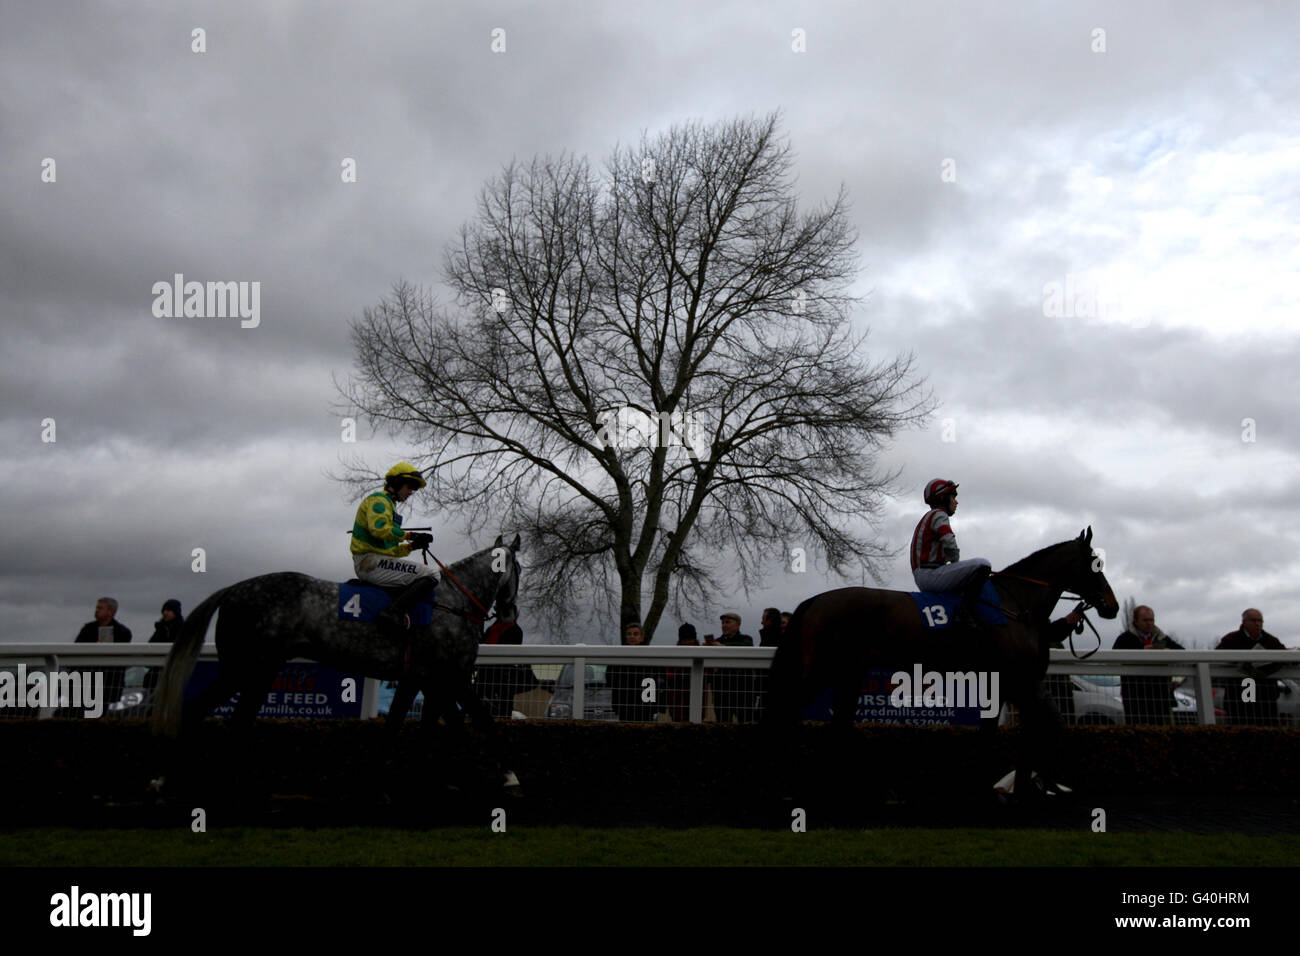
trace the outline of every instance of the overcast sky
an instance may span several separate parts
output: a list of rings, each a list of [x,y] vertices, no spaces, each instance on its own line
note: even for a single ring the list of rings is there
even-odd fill
[[[987,556],[997,568],[1092,525],[1116,594],[1154,606],[1158,625],[1197,645],[1235,628],[1246,605],[1262,609],[1268,631],[1299,645],[1300,425],[1293,410],[1300,355],[1300,97],[1295,4],[1143,3],[766,4],[404,3],[19,4],[5,1],[0,39],[0,314],[2,325],[0,640],[71,640],[104,593],[121,601],[120,619],[146,641],[163,600],[177,596],[187,611],[210,592],[246,576],[284,569],[344,580],[356,493],[329,476],[353,455],[380,473],[415,450],[367,433],[344,445],[335,382],[352,370],[347,326],[400,280],[436,286],[445,245],[474,213],[478,191],[508,160],[571,150],[599,164],[613,148],[689,120],[717,121],[778,111],[795,153],[800,201],[812,206],[847,188],[863,258],[854,323],[871,329],[869,361],[910,350],[940,406],[927,426],[900,437],[885,457],[906,490],[879,529],[898,552],[885,587],[912,588],[905,551],[930,477],[960,481],[962,506],[953,522],[964,556]],[[153,284],[179,273],[195,281],[260,281],[260,320],[155,317]],[[737,607],[755,636],[760,612],[842,584],[811,567],[805,575],[773,570],[764,589],[691,612],[701,631],[715,630],[720,607]],[[434,524],[444,561],[488,544],[499,528],[466,538],[456,516],[416,510],[408,521]],[[356,159],[357,183],[341,183],[340,162]],[[191,572],[193,548],[206,549],[206,573]],[[193,28],[205,29],[207,53],[191,52]],[[1051,283],[1079,301],[1053,308]],[[677,618],[667,618],[655,642],[672,642]],[[546,633],[522,608],[530,639]]]

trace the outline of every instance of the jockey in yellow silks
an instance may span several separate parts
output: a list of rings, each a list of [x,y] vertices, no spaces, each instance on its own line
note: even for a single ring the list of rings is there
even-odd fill
[[[356,577],[363,581],[386,587],[405,586],[405,590],[379,616],[380,622],[401,628],[405,610],[432,592],[439,579],[437,566],[404,559],[414,550],[426,547],[433,539],[428,533],[403,531],[396,506],[427,485],[418,469],[403,460],[387,471],[384,488],[365,497],[358,506],[350,546]]]

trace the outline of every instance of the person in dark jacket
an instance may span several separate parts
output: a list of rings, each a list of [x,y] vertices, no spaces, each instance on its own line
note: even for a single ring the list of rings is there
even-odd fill
[[[1075,723],[1074,695],[1074,686],[1071,674],[1047,674],[1043,680],[1047,691],[1061,718],[1067,726]],[[1068,615],[1048,624],[1047,641],[1043,650],[1063,649],[1071,631],[1081,624],[1083,617],[1083,605],[1077,605]],[[1050,662],[1050,652],[1045,655],[1044,665]]]
[[[101,597],[97,601],[94,613],[94,620],[84,625],[75,639],[75,643],[129,643],[132,639],[132,631],[115,619],[119,604],[111,597]],[[106,701],[115,702],[121,696],[125,679],[125,667],[106,667],[101,669],[104,676],[104,692]]]
[[[667,708],[662,692],[664,681],[663,669],[640,665],[619,665],[611,664],[606,667],[606,685],[610,688],[612,706],[621,722],[642,722],[653,721],[658,712]],[[624,644],[630,646],[641,646],[645,643],[643,630],[640,624],[634,622],[625,625]],[[647,688],[642,683],[648,678],[654,681],[654,701],[643,700]]]
[[[1060,768],[1069,766],[1073,756],[1065,729],[1074,718],[1073,685],[1068,675],[1045,675],[1035,690],[1036,703],[1043,711],[1045,719],[1038,722],[1035,729],[1036,742],[1030,740],[1028,733],[1022,738],[1023,753],[1037,753],[1040,757],[1036,769],[1042,779],[1044,792],[1057,795],[1070,793],[1071,789],[1058,782]],[[1050,647],[1061,647],[1071,631],[1081,624],[1083,617],[1083,605],[1077,605],[1069,614],[1048,624],[1039,645],[1040,659],[1045,670],[1050,660]]]
[[[480,663],[476,668],[474,682],[480,698],[487,707],[493,718],[498,719],[510,718],[514,711],[514,699],[516,695],[533,689],[538,683],[530,666],[525,664],[504,664]],[[517,622],[509,622],[498,620],[492,624],[483,636],[481,644],[500,645],[521,645],[523,638],[522,630]]]
[[[1171,724],[1175,701],[1171,679],[1167,677],[1121,677],[1121,691],[1126,723]],[[1160,649],[1183,650],[1183,646],[1156,627],[1154,611],[1149,607],[1140,605],[1134,608],[1132,624],[1115,641],[1112,649]]]
[[[148,643],[161,643],[172,644],[179,636],[184,623],[181,603],[176,599],[168,599],[162,606],[160,619],[155,624],[155,629]],[[147,691],[155,688],[161,671],[160,667],[150,667],[145,674],[143,685]]]
[[[751,722],[756,719],[758,690],[755,679],[757,673],[754,669],[731,668],[714,668],[714,707],[717,720],[722,721],[736,720],[740,722]],[[720,615],[721,636],[717,639],[720,645],[735,647],[754,647],[755,642],[752,636],[740,632],[741,618],[738,612],[728,611]]]
[[[1279,693],[1276,680],[1270,676],[1282,665],[1278,664],[1244,664],[1241,669],[1243,674],[1255,680],[1255,701],[1243,701],[1243,684],[1242,680],[1224,681],[1221,685],[1224,690],[1224,706],[1229,724],[1255,724],[1276,726],[1278,722],[1277,703]],[[1263,630],[1263,615],[1258,609],[1249,608],[1242,612],[1241,627],[1221,638],[1215,649],[1240,650],[1287,650],[1277,637]]]
[[[94,613],[94,620],[84,625],[75,639],[75,643],[127,643],[132,641],[132,632],[118,621],[115,616],[119,605],[117,601],[110,597],[101,597],[97,601]]]
[[[766,647],[775,647],[779,645],[784,629],[781,612],[778,608],[771,607],[764,609],[762,614],[758,645]],[[763,698],[766,692],[768,679],[768,671],[754,671],[750,677],[754,690],[757,695],[759,710],[761,714],[763,705]]]
[[[665,683],[664,692],[669,718],[674,721],[689,721],[689,696],[691,667],[665,667],[664,675]],[[677,646],[701,646],[696,629],[691,623],[683,623],[679,628]]]
[[[155,631],[148,641],[152,643],[173,643],[179,635],[184,622],[181,603],[176,599],[169,599],[163,605],[161,611],[161,618],[155,624]]]

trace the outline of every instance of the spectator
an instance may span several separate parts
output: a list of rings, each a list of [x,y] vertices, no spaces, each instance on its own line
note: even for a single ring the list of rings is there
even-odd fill
[[[665,670],[665,697],[669,718],[674,721],[689,721],[690,667],[670,667]],[[690,623],[683,623],[679,628],[677,646],[700,646],[696,630]]]
[[[118,621],[115,616],[119,606],[117,601],[110,597],[101,597],[97,602],[94,613],[94,620],[85,624],[76,637],[75,643],[127,643],[132,641],[132,632]]]
[[[606,684],[611,688],[611,703],[620,721],[653,721],[657,712],[663,708],[660,702],[663,679],[662,669],[655,669],[637,665],[609,665],[606,669]],[[630,646],[643,646],[644,634],[640,623],[630,623],[625,627],[624,644]],[[653,679],[656,700],[652,702],[643,700],[643,681],[647,678]]]
[[[1049,697],[1063,721],[1067,724],[1073,724],[1075,719],[1073,678],[1068,674],[1049,674],[1043,679]],[[1082,605],[1077,605],[1068,615],[1049,624],[1048,637],[1049,648],[1064,649],[1064,643],[1070,633],[1083,619]]]
[[[781,612],[781,630],[783,635],[792,617],[792,612]]]
[[[714,695],[715,711],[718,721],[725,721],[732,717],[741,722],[750,722],[755,719],[757,704],[756,700],[755,671],[751,669],[729,668],[715,668],[714,673],[716,691]],[[717,642],[724,646],[754,646],[754,637],[740,632],[741,618],[737,612],[729,611],[720,615],[721,635]]]
[[[1127,724],[1146,723],[1170,725],[1175,701],[1171,679],[1167,677],[1121,677],[1121,695]],[[1156,626],[1154,612],[1150,607],[1139,605],[1134,608],[1132,624],[1114,642],[1113,649],[1160,649],[1183,650],[1182,646]]]
[[[717,642],[725,646],[754,646],[754,640],[752,636],[740,633],[741,618],[739,614],[733,611],[728,611],[720,615],[720,624],[722,635]]]
[[[714,714],[713,720],[720,720],[719,709],[713,678],[714,669],[706,666],[704,680],[704,690],[706,697],[706,712],[711,703]],[[702,646],[715,647],[722,646],[713,633],[703,635]]]
[[[176,599],[168,599],[162,607],[160,620],[156,622],[154,632],[148,642],[152,643],[173,643],[179,634],[184,622],[181,603]]]
[[[530,666],[524,664],[504,664],[484,663],[475,668],[475,689],[494,719],[510,718],[514,711],[514,697],[539,685]],[[493,645],[522,645],[522,631],[517,622],[509,622],[498,620],[491,625],[484,635],[481,643]]]
[[[1072,789],[1059,783],[1059,770],[1069,763],[1069,738],[1064,735],[1064,727],[1073,717],[1073,685],[1068,675],[1052,675],[1039,682],[1034,691],[1037,704],[1043,708],[1045,719],[1036,725],[1036,743],[1027,736],[1022,736],[1020,762],[1023,766],[1029,754],[1034,753],[1037,766],[1031,768],[1038,774],[1043,792],[1050,795],[1068,794]],[[1045,668],[1050,658],[1049,648],[1061,646],[1071,630],[1078,626],[1083,619],[1083,605],[1077,605],[1069,614],[1046,625],[1046,640],[1038,642],[1042,663]],[[1022,735],[1031,729],[1022,724]],[[1053,682],[1064,679],[1064,684],[1056,684],[1054,689]]]
[[[132,632],[115,618],[119,606],[117,601],[110,597],[102,597],[97,600],[94,613],[94,620],[84,625],[75,639],[75,643],[129,643],[132,639]],[[116,702],[121,698],[125,681],[125,667],[105,667],[101,669],[104,676],[104,699],[106,704]]]
[[[181,603],[176,599],[169,599],[162,605],[161,618],[156,622],[154,631],[148,643],[160,643],[173,644],[179,635],[184,623]],[[143,686],[147,692],[154,689],[161,671],[160,667],[148,667],[144,675]]]
[[[1277,683],[1271,676],[1281,665],[1256,665],[1247,663],[1241,666],[1242,673],[1255,680],[1255,702],[1242,701],[1243,688],[1241,680],[1222,681],[1227,724],[1245,724],[1278,725],[1277,702],[1279,694]],[[1257,609],[1249,608],[1242,612],[1240,629],[1223,636],[1214,649],[1231,650],[1287,650],[1278,638],[1263,630],[1263,614]]]
[[[761,621],[760,634],[760,646],[777,646],[784,631],[781,612],[776,608],[771,607],[764,609]],[[758,706],[761,713],[763,705],[762,700],[767,688],[768,674],[766,670],[751,671],[751,681],[753,685],[753,690],[758,699]]]

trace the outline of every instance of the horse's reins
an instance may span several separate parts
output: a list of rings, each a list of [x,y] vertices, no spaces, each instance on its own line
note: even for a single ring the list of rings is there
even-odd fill
[[[1080,614],[1081,621],[1070,629],[1069,644],[1072,655],[1078,660],[1085,660],[1101,649],[1102,639],[1086,613],[1095,607],[1084,595],[1074,595],[1068,594],[1063,590],[1062,597],[1069,599],[1077,599],[1082,603],[1076,608]],[[1098,641],[1097,647],[1081,656],[1075,648],[1073,642],[1074,635],[1082,633],[1084,622],[1092,630]],[[1051,583],[1041,580],[1006,572],[992,572],[992,575],[1010,577],[1046,587],[1052,587]],[[1004,613],[1008,613],[999,605],[998,609]],[[1020,618],[1022,613],[1016,613],[1015,617]]]
[[[478,625],[481,631],[485,621],[497,615],[491,613],[455,576],[427,547],[421,549],[426,565],[430,556],[438,566],[445,577],[453,583],[482,613],[484,617],[476,617],[467,610],[437,602],[433,603],[432,607],[461,617]],[[413,644],[408,642],[403,659],[403,675],[408,675],[413,668]]]
[[[481,627],[494,616],[452,573],[438,558],[426,548],[421,550],[426,558],[431,557],[438,566],[445,577],[453,583],[482,613],[483,617],[477,617],[464,610],[440,604],[434,604],[435,608],[457,614],[477,624]]]

